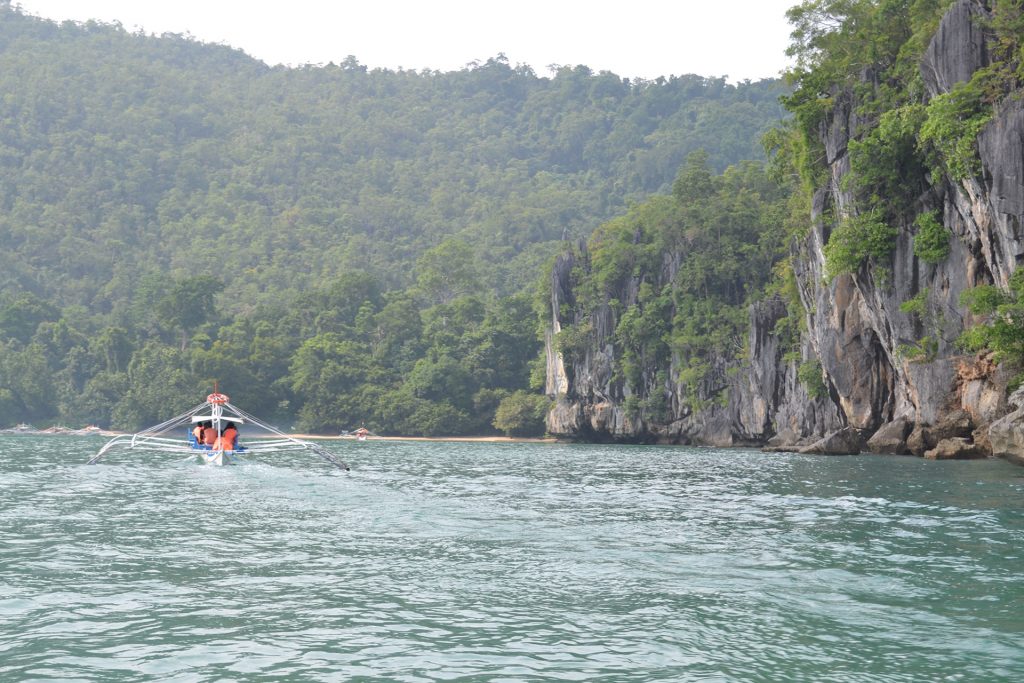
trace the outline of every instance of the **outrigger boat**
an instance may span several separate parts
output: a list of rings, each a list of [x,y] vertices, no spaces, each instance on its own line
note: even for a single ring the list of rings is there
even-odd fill
[[[359,427],[361,428],[351,431],[343,432],[339,435],[344,438],[355,438],[359,441],[366,441],[369,436],[374,434],[364,427]]]
[[[206,397],[206,401],[188,411],[165,422],[134,434],[119,435],[107,442],[87,464],[95,464],[110,451],[115,449],[153,451],[197,455],[208,465],[223,465],[236,463],[239,455],[292,451],[310,451],[344,471],[350,469],[347,464],[316,444],[289,436],[231,404],[227,395],[215,391]],[[232,425],[236,430],[244,425],[247,432],[260,430],[264,435],[246,440],[244,445],[219,436],[211,444],[195,437],[195,426],[212,429],[214,434],[221,435]],[[185,431],[179,439],[171,436],[175,430]]]

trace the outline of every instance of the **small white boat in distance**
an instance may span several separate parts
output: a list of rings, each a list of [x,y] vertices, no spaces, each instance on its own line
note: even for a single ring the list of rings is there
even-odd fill
[[[342,432],[339,436],[343,438],[354,438],[360,441],[365,441],[370,435],[377,436],[364,427],[359,427],[361,428],[351,431]]]
[[[205,464],[222,465],[235,463],[240,455],[294,451],[306,451],[311,452],[343,470],[350,470],[347,464],[316,444],[289,436],[232,405],[226,395],[215,391],[202,403],[192,409],[165,422],[134,434],[119,435],[107,442],[99,452],[86,463],[94,464],[113,450],[134,450],[198,455]],[[238,434],[242,428],[248,433],[245,441],[239,439]]]

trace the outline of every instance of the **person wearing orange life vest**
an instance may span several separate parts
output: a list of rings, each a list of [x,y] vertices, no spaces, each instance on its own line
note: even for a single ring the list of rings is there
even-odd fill
[[[214,450],[234,451],[236,447],[236,442],[238,433],[237,429],[233,423],[229,422],[227,427],[223,431],[221,436],[217,441],[214,447]]]
[[[209,422],[207,422],[203,430],[203,435],[202,444],[213,447],[218,437],[217,432]]]
[[[202,444],[203,439],[203,435],[204,427],[203,423],[197,423],[193,428],[191,433],[194,439],[196,445]]]

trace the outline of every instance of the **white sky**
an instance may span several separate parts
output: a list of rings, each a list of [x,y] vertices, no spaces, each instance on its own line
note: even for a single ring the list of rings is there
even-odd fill
[[[784,54],[790,30],[783,13],[799,0],[627,0],[621,3],[598,0],[515,0],[505,3],[483,0],[287,0],[15,0],[27,13],[53,19],[117,21],[128,31],[187,33],[202,41],[230,45],[270,64],[300,65],[339,62],[351,54],[368,67],[451,70],[504,53],[512,64],[527,63],[540,75],[548,75],[548,64],[586,65],[596,71],[611,70],[620,76],[648,78],[692,73],[704,76],[727,76],[731,82],[777,76],[788,64]]]

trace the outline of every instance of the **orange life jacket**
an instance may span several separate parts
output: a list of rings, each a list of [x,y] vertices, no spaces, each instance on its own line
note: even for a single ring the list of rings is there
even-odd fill
[[[227,451],[235,449],[235,443],[238,432],[233,426],[230,426],[225,429],[220,439],[218,439],[214,450],[223,450]]]
[[[207,445],[212,445],[216,442],[217,438],[217,433],[215,429],[211,427],[208,427],[203,429],[203,443]]]

